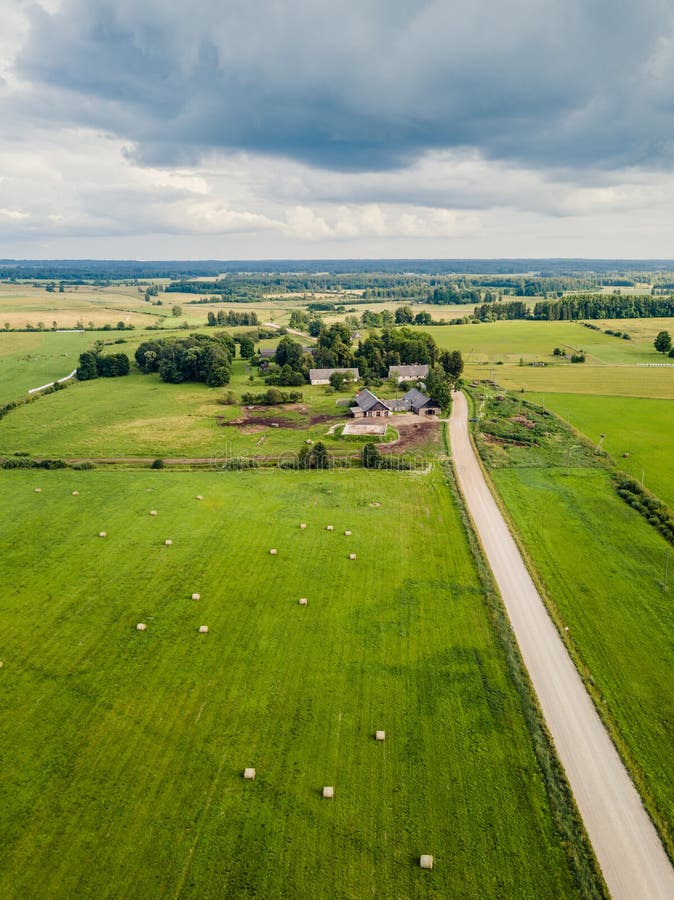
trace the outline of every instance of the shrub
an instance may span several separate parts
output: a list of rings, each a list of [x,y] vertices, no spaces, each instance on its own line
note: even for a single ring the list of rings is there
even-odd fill
[[[163,469],[165,466],[164,460],[160,458],[156,458],[152,463],[150,467],[153,469]]]

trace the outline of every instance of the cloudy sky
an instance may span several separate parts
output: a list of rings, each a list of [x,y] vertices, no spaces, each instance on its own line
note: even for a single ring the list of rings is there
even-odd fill
[[[341,0],[50,0],[0,0],[0,257],[231,258],[306,257],[674,257],[674,4],[670,0]]]

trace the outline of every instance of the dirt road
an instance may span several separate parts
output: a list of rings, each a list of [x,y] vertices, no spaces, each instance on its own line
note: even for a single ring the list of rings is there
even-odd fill
[[[450,424],[451,447],[460,487],[501,594],[525,663],[606,882],[614,900],[672,900],[674,896],[674,871],[627,772],[618,755],[524,565],[521,555],[490,492],[469,439],[465,395],[455,393]]]

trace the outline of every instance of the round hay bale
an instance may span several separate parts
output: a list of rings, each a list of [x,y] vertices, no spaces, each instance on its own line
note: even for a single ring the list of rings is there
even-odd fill
[[[107,532],[103,531],[102,531],[100,532],[99,533],[99,537],[103,538],[107,537]]]
[[[38,487],[37,486],[34,490],[35,493],[41,493],[42,491],[42,489]]]
[[[198,630],[199,634],[204,634],[208,633],[209,629],[207,625],[201,625]]]
[[[328,525],[327,527],[326,525],[326,530],[330,532],[334,531],[334,526],[332,525]]]
[[[424,854],[420,856],[419,864],[422,869],[427,869],[429,870],[433,868],[433,856],[429,854]]]
[[[269,554],[272,555],[277,555],[277,549],[273,548],[269,550]]]
[[[155,510],[151,510],[150,512],[150,516],[155,517],[153,516],[157,516],[157,511]]]
[[[165,543],[165,546],[172,546],[173,541],[171,540],[173,539],[166,539],[164,543]]]
[[[246,780],[255,780],[256,776],[256,769],[252,767],[248,767],[244,769],[243,778]]]
[[[307,606],[308,602],[307,598],[303,598],[300,598],[298,602],[300,606]]]
[[[349,559],[352,560],[356,560],[356,558],[357,558],[355,553],[350,553],[349,555]]]
[[[201,599],[201,597],[200,593],[194,593],[191,595],[191,599],[195,601],[197,601]]]
[[[332,799],[334,796],[334,787],[330,786],[324,786],[322,790],[322,795],[324,799]]]
[[[77,497],[75,496],[79,496],[79,491],[75,490],[76,491],[72,491],[72,496]]]
[[[299,529],[305,530],[307,527],[306,523],[301,523],[299,527],[301,528]]]
[[[345,536],[351,536],[352,534],[353,533],[349,530],[346,530],[344,533]]]
[[[204,499],[202,495],[198,495],[197,494],[196,499],[200,501]]]
[[[147,629],[147,625],[144,623],[138,623],[136,626],[136,630],[139,631],[144,631]]]
[[[4,661],[0,660],[0,667],[1,669],[4,665]]]
[[[385,731],[383,730],[377,730],[375,733],[375,737],[376,741],[385,741]]]

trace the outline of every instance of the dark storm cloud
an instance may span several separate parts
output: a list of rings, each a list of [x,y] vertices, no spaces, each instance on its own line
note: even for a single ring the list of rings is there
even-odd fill
[[[66,0],[53,16],[35,7],[29,35],[16,67],[24,80],[41,85],[39,114],[104,128],[135,142],[144,162],[188,164],[212,149],[239,150],[285,156],[320,167],[350,171],[396,168],[435,148],[476,147],[487,156],[542,167],[668,166],[671,162],[674,100],[673,18],[671,2],[612,0],[475,0],[471,3],[391,0],[290,0],[284,4],[271,0],[197,0],[173,5],[161,0]]]

